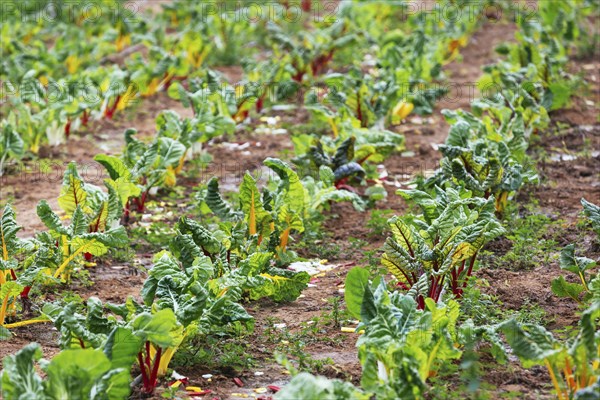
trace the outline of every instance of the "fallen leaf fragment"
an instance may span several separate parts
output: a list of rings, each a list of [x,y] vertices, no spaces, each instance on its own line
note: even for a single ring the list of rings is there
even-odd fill
[[[278,386],[274,385],[270,385],[268,386],[267,387],[267,388],[276,393],[282,389]]]
[[[234,383],[239,387],[243,387],[244,385],[244,384],[241,379],[236,377],[237,378],[233,378]]]

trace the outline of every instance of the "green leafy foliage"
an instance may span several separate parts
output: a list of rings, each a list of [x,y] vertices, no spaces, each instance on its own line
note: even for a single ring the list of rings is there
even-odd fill
[[[42,200],[37,207],[37,214],[50,231],[39,235],[37,239],[51,246],[51,240],[55,240],[55,244],[60,250],[56,263],[56,269],[53,274],[55,278],[62,277],[65,281],[70,281],[70,273],[74,265],[83,257],[89,260],[93,256],[100,256],[108,252],[109,248],[126,246],[128,242],[127,234],[123,226],[107,229],[106,222],[109,214],[106,210],[104,205],[100,206],[98,213],[93,212],[87,215],[78,202],[74,201],[75,206],[69,226],[63,225],[59,217],[50,207],[46,201]],[[83,190],[79,192],[80,199],[85,197]]]
[[[594,385],[600,373],[600,337],[598,333],[600,317],[600,302],[595,301],[582,314],[577,334],[574,338],[566,342],[560,341],[542,327],[529,324],[520,324],[512,320],[500,324],[497,329],[504,334],[507,342],[515,354],[521,361],[526,368],[535,365],[545,365],[549,372],[558,397],[563,399],[570,398],[578,392]]]
[[[277,253],[280,258],[286,250],[292,232],[304,232],[304,221],[307,211],[307,205],[305,189],[296,172],[291,169],[286,163],[274,158],[269,158],[263,163],[276,173],[277,179],[271,181],[269,186],[260,191],[256,181],[249,173],[245,174],[239,189],[239,208],[234,208],[224,200],[219,192],[218,181],[214,178],[208,183],[206,191],[200,195],[199,200],[207,205],[213,213],[227,221],[231,221],[238,224],[243,222],[247,240],[255,239],[257,245],[266,244],[265,250]]]
[[[157,135],[151,143],[147,144],[135,138],[136,131],[132,128],[125,131],[126,146],[121,158],[101,154],[96,156],[95,160],[104,166],[109,174],[110,178],[105,185],[113,189],[125,210],[124,218],[128,221],[131,205],[136,204],[138,212],[144,211],[147,199],[152,189],[160,187],[173,187],[176,183],[176,174],[183,164],[187,147],[177,139],[166,136]]]
[[[369,274],[368,270],[358,267],[356,267],[349,271],[346,277],[346,285],[344,295],[347,308],[349,313],[355,318],[361,318],[361,306],[363,302],[364,295],[369,285]]]
[[[2,372],[2,393],[5,398],[76,398],[101,399],[121,399],[129,396],[130,392],[129,381],[129,370],[114,367],[109,359],[101,350],[93,349],[80,349],[61,352],[49,361],[41,359],[42,355],[41,347],[35,342],[26,346],[14,355],[8,356],[3,360],[4,368]],[[45,375],[44,379],[40,376],[36,368],[37,362]]]
[[[475,265],[477,254],[485,243],[502,234],[504,230],[494,215],[494,198],[487,199],[472,197],[471,193],[448,188],[445,191],[436,187],[435,197],[424,192],[416,190],[398,191],[400,195],[416,203],[421,210],[422,214],[391,218],[390,223],[393,236],[386,241],[382,263],[396,278],[400,286],[416,299],[421,310],[425,307],[425,299],[430,298],[439,301],[444,287],[448,287],[456,298],[460,298]]]
[[[584,209],[585,214],[591,222],[593,229],[600,238],[600,207],[594,204],[589,202],[582,198],[581,203]]]
[[[316,376],[306,373],[299,373],[280,391],[276,394],[275,398],[279,400],[290,400],[300,398],[313,399],[350,399],[354,400],[369,399],[369,395],[364,393],[355,387],[350,383],[339,380],[330,380],[324,377]]]
[[[475,115],[461,111],[457,112],[445,111],[446,119],[452,124],[446,143],[439,148],[444,157],[441,161],[441,166],[436,175],[426,181],[424,188],[431,189],[436,185],[461,185],[478,196],[488,198],[493,195],[496,200],[496,209],[500,214],[504,211],[509,195],[519,190],[524,184],[537,182],[538,178],[533,169],[528,165],[529,161],[525,153],[528,146],[527,139],[530,134],[524,122],[526,108],[517,107],[519,111],[512,111],[516,108],[511,104],[512,109],[507,108],[508,114],[502,110],[504,99],[500,99],[500,108],[494,102],[486,103],[480,102],[478,106],[491,114],[481,120]],[[503,121],[498,127],[498,121]]]
[[[417,303],[412,297],[395,292],[389,292],[383,279],[378,278],[378,283],[369,282],[367,270],[356,268],[350,271],[346,279],[346,300],[351,314],[361,320],[357,330],[364,330],[357,343],[362,370],[361,387],[365,393],[378,398],[420,398],[426,391],[426,381],[435,375],[449,361],[460,357],[462,353],[459,349],[459,331],[457,324],[459,313],[458,304],[452,300],[446,305],[437,304],[431,299],[425,299],[426,307],[422,310],[417,309]]]
[[[5,161],[9,159],[20,160],[24,153],[24,144],[22,139],[18,133],[9,123],[3,123],[0,132],[0,176],[3,176]]]

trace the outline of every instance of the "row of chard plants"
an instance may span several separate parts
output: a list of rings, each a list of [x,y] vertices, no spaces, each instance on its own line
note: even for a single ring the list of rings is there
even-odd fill
[[[586,16],[582,2],[539,2],[537,22],[519,20],[515,43],[500,46],[497,50],[506,59],[486,68],[480,84],[492,82],[503,89],[492,96],[473,101],[470,113],[462,110],[443,112],[451,128],[446,143],[440,147],[443,157],[438,171],[429,179],[419,178],[414,183],[415,189],[398,191],[418,212],[389,219],[392,236],[385,243],[381,261],[393,278],[388,284],[378,272],[356,267],[348,273],[345,283],[345,299],[349,314],[361,321],[356,330],[360,335],[356,345],[362,369],[359,387],[345,381],[302,373],[290,368],[295,377],[280,393],[280,398],[409,399],[426,397],[431,389],[426,384],[453,364],[460,363],[461,378],[469,395],[474,395],[479,387],[482,364],[478,361],[484,352],[503,365],[516,355],[525,369],[540,365],[546,368],[557,399],[597,399],[600,392],[600,275],[594,271],[595,260],[577,256],[576,244],[567,245],[560,253],[560,268],[580,282],[571,283],[561,275],[552,281],[551,289],[556,296],[574,299],[581,311],[578,327],[565,338],[535,324],[510,319],[496,324],[477,325],[470,319],[461,318],[460,301],[474,271],[482,267],[476,259],[484,245],[505,232],[498,217],[503,217],[507,203],[521,187],[539,181],[526,152],[532,135],[540,135],[549,122],[547,110],[559,109],[567,105],[577,80],[564,72],[571,46],[586,33],[579,30]],[[600,242],[600,207],[582,199],[583,212]]]
[[[175,186],[186,160],[192,158],[202,145],[215,136],[233,132],[248,98],[261,99],[261,94],[253,92],[236,97],[235,90],[213,71],[206,70],[183,82],[170,85],[168,94],[192,109],[193,117],[184,119],[174,111],[162,111],[156,118],[156,134],[151,141],[139,139],[134,128],[124,131],[125,148],[119,157],[99,153],[94,159],[106,168],[105,189],[83,181],[74,162],[68,165],[55,212],[45,200],[38,203],[37,214],[48,229],[29,239],[20,239],[14,209],[9,204],[4,208],[0,228],[3,250],[0,293],[2,300],[0,338],[10,340],[13,330],[30,324],[52,323],[60,333],[61,352],[49,361],[43,360],[40,345],[32,344],[5,360],[2,375],[2,393],[7,398],[31,397],[68,398],[127,398],[132,388],[132,369],[140,374],[133,384],[141,383],[141,391],[149,396],[167,372],[169,363],[186,338],[217,332],[231,334],[252,329],[252,318],[242,306],[243,302],[268,297],[276,301],[293,301],[307,285],[309,275],[284,269],[297,256],[289,248],[293,233],[302,234],[308,221],[314,221],[332,201],[349,201],[359,210],[364,210],[370,200],[380,199],[385,192],[381,186],[361,193],[350,184],[364,184],[366,175],[375,171],[364,162],[378,163],[403,146],[403,137],[382,128],[386,122],[397,123],[412,111],[414,105],[402,101],[393,107],[390,99],[376,118],[362,120],[374,103],[370,101],[355,106],[338,91],[331,95],[337,99],[328,109],[307,95],[306,106],[335,136],[331,139],[303,135],[296,138],[296,166],[318,172],[301,177],[285,163],[277,159],[267,159],[264,164],[277,176],[262,188],[251,174],[245,174],[239,189],[239,205],[233,207],[220,195],[218,179],[214,178],[199,190],[198,203],[220,221],[215,229],[183,216],[176,225],[176,236],[164,251],[156,254],[140,295],[141,303],[132,297],[122,304],[103,303],[92,296],[86,304],[55,302],[39,307],[29,298],[51,286],[69,284],[74,271],[90,266],[93,259],[129,245],[126,227],[132,219],[145,211],[147,202],[158,190]],[[38,364],[44,372],[43,378],[37,373]],[[333,75],[326,79],[346,79]]]
[[[33,343],[4,361],[1,390],[5,398],[126,398],[131,392],[132,370],[138,372],[142,392],[151,395],[185,338],[217,331],[231,333],[252,328],[252,319],[241,303],[266,297],[279,301],[295,300],[308,281],[308,275],[283,269],[296,256],[288,248],[293,231],[298,233],[332,201],[351,201],[359,210],[384,195],[382,188],[369,188],[362,193],[351,186],[355,181],[363,185],[376,164],[402,145],[402,136],[385,130],[386,125],[398,123],[411,112],[427,112],[438,95],[405,97],[406,81],[417,87],[440,76],[440,66],[453,58],[477,23],[439,25],[417,15],[392,32],[364,24],[366,12],[384,24],[395,19],[400,11],[392,6],[375,7],[371,4],[347,3],[336,22],[311,32],[296,31],[302,24],[235,24],[223,15],[190,27],[197,4],[180,2],[164,10],[167,24],[179,34],[173,39],[159,33],[140,35],[147,42],[160,37],[149,54],[164,62],[164,48],[182,49],[184,72],[164,71],[140,57],[137,65],[159,74],[141,81],[151,94],[162,88],[194,111],[191,119],[166,111],[157,116],[157,134],[150,143],[138,139],[134,130],[125,131],[126,146],[121,156],[99,155],[95,159],[106,168],[105,191],[82,180],[73,163],[67,169],[58,203],[65,218],[61,218],[46,202],[39,203],[38,214],[48,229],[31,239],[20,239],[12,208],[8,205],[2,214],[1,337],[9,339],[11,330],[27,324],[52,322],[60,333],[61,352],[50,361],[43,360],[40,346]],[[371,284],[367,270],[352,270],[347,279],[347,307],[365,330],[358,344],[363,371],[362,390],[346,383],[300,374],[278,396],[282,398],[319,398],[325,394],[340,398],[417,398],[426,390],[426,382],[446,361],[470,352],[481,337],[491,340],[500,354],[504,348],[498,334],[503,332],[512,346],[544,336],[547,345],[538,356],[562,367],[569,360],[566,392],[589,387],[598,374],[590,348],[599,306],[593,305],[582,317],[582,334],[568,350],[538,327],[521,326],[512,321],[493,327],[457,326],[458,300],[475,266],[476,254],[485,243],[504,232],[494,214],[502,212],[509,195],[534,176],[528,173],[525,155],[529,135],[543,126],[547,104],[560,104],[562,64],[555,60],[566,52],[557,33],[576,27],[566,7],[558,19],[549,14],[557,8],[542,6],[546,20],[557,21],[558,31],[541,24],[536,31],[523,24],[531,48],[522,55],[517,45],[506,52],[524,65],[509,62],[492,67],[485,78],[519,83],[534,82],[532,87],[519,86],[473,108],[476,114],[448,114],[453,126],[440,173],[415,190],[401,192],[421,207],[423,215],[392,220],[393,238],[388,241],[383,262],[396,277],[397,287],[409,293],[390,292],[381,277]],[[267,159],[264,164],[277,175],[262,190],[250,173],[245,175],[239,189],[239,204],[236,208],[224,200],[214,179],[201,191],[198,200],[220,219],[217,230],[185,217],[176,224],[177,235],[163,252],[158,253],[141,291],[141,302],[131,298],[123,304],[110,304],[91,297],[86,305],[47,303],[33,319],[20,320],[22,312],[31,307],[28,297],[37,287],[70,281],[73,270],[114,248],[128,246],[126,227],[133,213],[140,213],[157,188],[174,186],[187,158],[197,152],[197,144],[231,131],[249,116],[252,107],[260,113],[269,102],[279,103],[301,88],[324,84],[329,101],[325,107],[313,91],[303,98],[305,107],[333,133],[333,137],[295,136],[296,165],[317,167],[318,175],[301,177],[281,160]],[[247,64],[243,91],[221,81],[215,72],[198,68],[211,52],[203,43],[237,44],[232,41],[262,27],[278,63],[272,68],[257,62]],[[343,74],[324,74],[341,54],[362,48],[375,42],[377,65],[359,64]],[[4,144],[21,143],[21,152],[3,149],[2,158],[24,153],[21,124],[28,118],[9,117],[3,128]],[[121,107],[123,94],[109,91],[113,97],[103,100],[99,114],[110,119]],[[86,120],[93,113],[87,105],[69,120],[57,119],[58,130],[67,133],[76,119]],[[588,301],[598,300],[598,279],[583,279]],[[121,32],[116,37],[117,51],[135,35]],[[591,368],[576,368],[577,381],[572,377],[574,361],[583,361]],[[280,82],[275,97],[265,90],[272,81]],[[127,83],[131,76],[119,69],[115,75]],[[45,74],[31,73],[43,87]],[[101,71],[101,85],[113,86]],[[574,265],[592,265],[573,256]],[[538,36],[552,42],[535,46]],[[599,212],[588,203],[590,216]],[[355,25],[359,32],[347,35]]]
[[[4,208],[0,225],[2,248],[0,294],[2,298],[0,338],[10,340],[11,330],[36,323],[52,323],[60,333],[60,353],[49,362],[41,362],[42,353],[38,344],[32,344],[5,360],[2,375],[2,391],[4,398],[127,398],[130,393],[132,367],[140,373],[141,392],[150,395],[167,372],[169,362],[186,338],[213,333],[231,335],[253,329],[253,320],[241,303],[267,297],[277,302],[295,300],[308,283],[309,275],[304,272],[295,272],[285,268],[296,256],[288,247],[292,232],[303,233],[305,223],[321,212],[326,204],[306,188],[296,173],[282,160],[268,158],[264,163],[275,175],[263,188],[246,172],[240,185],[238,206],[228,203],[220,193],[217,180],[212,178],[197,200],[219,218],[218,227],[204,225],[188,217],[181,217],[175,227],[176,235],[164,250],[155,255],[138,300],[132,297],[122,304],[104,303],[91,296],[85,305],[75,302],[51,302],[39,307],[29,297],[55,285],[69,284],[73,271],[89,266],[89,261],[114,249],[130,246],[125,226],[131,217],[128,204],[144,190],[144,184],[132,179],[147,159],[169,158],[150,144],[148,152],[158,153],[141,155],[132,168],[126,164],[127,150],[121,158],[103,155],[96,157],[106,167],[109,177],[104,180],[106,192],[92,184],[84,182],[73,162],[67,169],[58,201],[62,218],[43,200],[39,204],[36,212],[48,229],[29,239],[19,239],[15,212],[9,204]],[[325,179],[332,179],[333,172],[324,167],[321,171]],[[171,165],[177,165],[184,149],[171,159]],[[45,374],[43,380],[36,371],[38,361]],[[29,320],[21,317],[38,314]]]
[[[391,25],[401,10],[390,6],[378,11],[366,4],[345,4],[335,22],[323,22],[314,32],[299,30],[304,20],[295,25],[276,21],[236,24],[225,14],[188,24],[199,6],[187,1],[164,7],[164,24],[151,31],[142,19],[119,19],[119,23],[98,36],[98,28],[108,24],[112,3],[100,2],[102,20],[94,25],[85,23],[85,13],[47,24],[39,15],[39,4],[24,4],[13,24],[19,36],[2,43],[7,55],[2,64],[2,78],[11,94],[5,104],[10,111],[3,121],[2,162],[30,151],[35,154],[46,140],[54,145],[92,119],[111,118],[135,99],[163,90],[193,110],[193,118],[183,118],[169,110],[157,116],[157,134],[151,142],[137,139],[135,129],[125,131],[125,149],[120,157],[99,154],[94,159],[106,168],[105,190],[83,181],[74,162],[67,167],[59,200],[61,217],[43,200],[36,211],[48,229],[32,239],[19,239],[14,211],[8,204],[2,213],[1,338],[10,339],[10,330],[31,324],[52,321],[61,332],[63,349],[75,348],[109,356],[98,375],[73,377],[68,389],[52,381],[49,366],[47,382],[31,388],[10,382],[11,368],[21,368],[20,362],[27,362],[27,374],[34,375],[33,364],[41,355],[34,345],[6,362],[2,388],[6,396],[37,392],[122,397],[126,386],[120,385],[115,395],[101,389],[112,380],[125,384],[120,370],[130,359],[112,363],[110,354],[128,350],[111,350],[115,332],[137,336],[131,348],[144,344],[137,352],[145,392],[150,394],[184,336],[178,329],[192,325],[195,333],[252,320],[238,303],[243,299],[256,299],[267,296],[279,301],[295,299],[309,278],[280,268],[296,257],[287,248],[291,231],[302,233],[304,220],[315,216],[332,201],[350,201],[361,211],[368,203],[349,183],[364,183],[364,161],[379,162],[403,145],[403,137],[382,128],[388,123],[397,124],[413,110],[428,112],[435,95],[422,105],[406,100],[399,87],[409,78],[415,86],[440,76],[440,65],[456,55],[460,44],[477,23],[438,25],[417,15],[389,34],[358,23],[366,10]],[[298,90],[320,84],[327,88],[330,101],[326,108],[311,91],[305,98],[305,107],[335,135],[332,140],[304,135],[296,139],[297,164],[319,172],[301,179],[286,164],[274,159],[264,162],[278,174],[281,183],[260,192],[253,176],[246,174],[240,187],[240,209],[233,209],[220,197],[217,180],[211,180],[198,199],[223,221],[216,232],[184,218],[177,225],[179,235],[170,246],[170,254],[158,254],[143,293],[144,305],[131,300],[118,309],[128,309],[127,317],[114,306],[91,299],[86,310],[48,305],[33,319],[19,320],[21,312],[31,313],[31,288],[70,282],[73,271],[114,249],[128,246],[126,227],[132,213],[144,212],[148,198],[160,188],[172,187],[186,160],[213,137],[233,132],[237,124],[247,119],[252,106],[260,113],[266,105],[293,98]],[[264,40],[277,60],[265,75],[265,65],[249,62],[242,88],[228,85],[217,72],[200,68],[220,33],[227,32],[231,40],[256,36],[261,26],[267,30]],[[322,74],[332,66],[334,52],[353,51],[367,43],[380,43],[380,65],[363,75],[359,64],[349,75]],[[133,44],[147,46],[147,59],[137,55],[125,61],[127,68],[98,66]],[[165,282],[160,292],[172,300],[161,308],[154,303],[160,278],[169,278],[175,268],[181,270],[177,301]],[[85,101],[86,92],[52,76],[58,76],[73,75],[74,81],[103,95],[94,102]],[[71,33],[56,41],[50,52],[45,49],[58,25]],[[134,326],[138,318],[142,323],[165,328],[160,332],[138,332]],[[359,193],[375,201],[386,192],[380,187]],[[400,46],[416,56],[396,66]],[[70,89],[48,102],[50,87]],[[92,316],[109,310],[108,322],[95,323]],[[382,86],[375,81],[378,75],[392,77]],[[80,357],[62,356],[56,362],[72,362]],[[190,265],[195,262],[205,271],[201,274]],[[160,33],[174,28],[175,36]],[[203,318],[208,327],[197,329]],[[267,91],[277,81],[275,92]]]
[[[144,109],[143,99],[162,91],[187,103],[188,95],[210,86],[210,107],[201,110],[226,119],[221,129],[204,131],[203,136],[221,135],[248,119],[253,108],[259,115],[273,105],[304,100],[304,93],[314,94],[318,88],[336,89],[329,108],[318,103],[318,96],[306,96],[306,104],[337,133],[349,119],[363,128],[398,122],[410,112],[431,112],[433,100],[443,93],[441,89],[424,96],[410,96],[420,86],[442,78],[441,66],[456,57],[467,37],[480,23],[475,19],[462,19],[457,23],[427,18],[427,12],[408,13],[406,4],[382,6],[355,1],[338,3],[330,17],[313,21],[313,12],[305,11],[294,21],[287,20],[290,4],[261,1],[248,6],[239,4],[234,12],[223,10],[219,1],[212,5],[220,12],[206,10],[211,4],[177,1],[152,19],[122,1],[103,0],[94,3],[96,16],[89,15],[89,7],[76,7],[60,1],[28,1],[7,10],[16,17],[3,25],[2,51],[5,56],[0,64],[2,128],[0,132],[0,173],[12,162],[37,156],[41,146],[62,144],[74,131],[89,129],[90,121],[110,120],[127,108]],[[244,79],[235,86],[207,77],[212,72],[206,67],[241,62],[244,67]],[[243,18],[251,7],[276,8],[256,18]],[[380,28],[364,23],[367,14],[379,22]],[[343,74],[330,74],[330,70],[344,70],[351,64],[353,69]],[[315,11],[321,5],[307,2]],[[303,29],[307,23],[314,29]],[[56,31],[65,33],[57,38]]]

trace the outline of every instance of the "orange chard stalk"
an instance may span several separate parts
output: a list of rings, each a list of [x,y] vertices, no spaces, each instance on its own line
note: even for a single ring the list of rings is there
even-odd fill
[[[286,228],[282,233],[280,237],[280,249],[283,251],[285,251],[287,245],[289,240],[289,236],[291,228]]]
[[[573,372],[569,362],[568,356],[565,360],[565,372],[564,370],[566,380],[568,385],[571,390],[576,390],[577,388],[577,384],[574,378]]]

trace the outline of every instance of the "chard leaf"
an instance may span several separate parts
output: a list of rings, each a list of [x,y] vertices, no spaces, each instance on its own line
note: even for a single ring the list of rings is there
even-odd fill
[[[159,137],[159,148],[158,153],[161,159],[161,163],[165,168],[168,166],[174,166],[178,165],[186,150],[184,145],[178,141],[167,137]]]
[[[600,236],[600,207],[582,198],[581,203],[584,209],[585,215],[591,220],[592,226],[595,232]]]
[[[178,341],[178,337],[182,334],[178,330],[179,326],[173,310],[169,309],[164,309],[152,314],[146,312],[138,315],[132,323],[133,333],[143,341],[148,341],[163,348],[171,347]]]
[[[68,217],[70,217],[78,206],[84,209],[86,206],[87,193],[84,189],[83,181],[79,175],[76,168],[76,163],[70,162],[64,176],[63,183],[58,201],[58,204]]]
[[[168,275],[159,281],[156,292],[156,299],[155,304],[158,309],[172,309],[177,319],[183,326],[187,326],[193,322],[199,319],[205,310],[208,294],[206,291],[198,291],[193,295],[187,292],[187,288],[179,285]]]
[[[585,289],[583,285],[575,283],[570,283],[565,280],[563,276],[559,276],[561,277],[552,280],[551,285],[552,292],[559,297],[569,297],[578,302],[580,302],[579,296]]]
[[[121,204],[121,207],[125,207],[129,199],[130,198],[134,198],[140,195],[142,189],[132,181],[130,181],[128,177],[120,177],[115,180],[106,179],[105,184],[109,191],[109,196],[112,189],[117,196],[117,197]]]
[[[543,363],[544,359],[552,357],[559,353],[562,349],[556,345],[557,343],[553,336],[541,326],[529,324],[520,324],[514,320],[510,320],[501,324],[498,329],[504,334],[508,343],[512,348],[514,353],[521,361],[526,368]]]
[[[139,337],[133,334],[130,328],[116,327],[109,334],[103,346],[104,354],[111,360],[112,368],[122,368],[129,370],[135,361],[143,343]]]
[[[208,252],[211,256],[219,254],[222,248],[221,243],[212,235],[210,231],[197,222],[186,217],[182,217],[177,224],[177,228],[181,234],[190,234],[197,245],[206,252]]]
[[[93,159],[105,167],[112,181],[116,181],[120,179],[130,180],[132,176],[131,172],[127,166],[120,158],[103,154],[98,154]]]
[[[345,382],[337,379],[331,380],[321,376],[314,376],[306,372],[302,372],[297,375],[275,395],[275,399],[280,400],[309,399],[339,399],[366,400],[372,397],[371,396],[354,387],[351,383]]]
[[[7,399],[44,399],[45,397],[41,377],[37,374],[34,363],[38,361],[42,358],[42,353],[41,346],[36,343],[30,343],[15,354],[7,356],[3,360],[3,367],[1,379],[1,392],[2,396]]]
[[[363,169],[361,165],[355,162],[350,162],[345,164],[344,164],[335,169],[334,174],[335,181],[338,182],[345,178],[353,176],[357,176],[361,178],[366,174],[365,170]]]
[[[41,200],[38,204],[36,212],[38,216],[46,226],[49,229],[63,235],[69,235],[69,231],[63,226],[58,216],[50,207],[46,200]]]
[[[274,268],[270,268],[265,272],[260,274],[253,278],[253,287],[250,288],[250,299],[255,300],[265,297],[269,297],[277,302],[288,301],[292,301],[296,299],[307,286],[310,277],[307,273],[303,272],[296,273],[296,272]]]
[[[218,180],[215,176],[207,183],[207,192],[204,200],[213,213],[218,217],[223,220],[227,221],[232,220],[236,220],[240,217],[240,213],[234,212],[230,205],[223,199],[220,193]]]
[[[17,225],[15,212],[11,206],[7,204],[4,209],[0,218],[0,237],[1,251],[0,258],[6,261],[9,260],[9,256],[13,254],[18,244],[17,233],[21,228],[21,227]]]
[[[270,231],[270,224],[272,221],[272,217],[270,213],[266,211],[261,201],[261,197],[257,187],[256,182],[249,173],[246,173],[240,186],[240,203],[245,216],[245,220],[248,225],[248,230],[250,235],[260,234],[265,237],[269,235]]]
[[[92,399],[103,397],[98,395],[98,390],[94,387],[104,381],[110,381],[110,388],[106,394],[107,398],[116,400],[118,395],[129,395],[129,380],[118,379],[111,370],[111,362],[101,350],[91,349],[77,349],[64,351],[55,356],[46,368],[47,379],[44,383],[46,393],[50,398],[63,399],[88,398]]]
[[[366,288],[369,284],[369,271],[363,268],[355,267],[348,272],[345,282],[345,291],[344,295],[347,309],[352,316],[357,319],[361,319],[361,309]]]
[[[591,259],[584,257],[575,257],[575,245],[571,244],[564,247],[561,252],[560,257],[560,268],[579,275],[595,265],[595,261]]]

